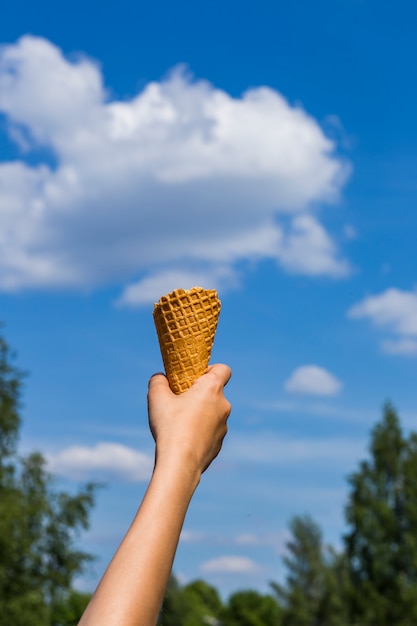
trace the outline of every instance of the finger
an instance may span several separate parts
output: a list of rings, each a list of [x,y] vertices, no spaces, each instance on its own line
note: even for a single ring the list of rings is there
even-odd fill
[[[172,395],[172,391],[171,391],[167,377],[162,373],[155,373],[150,379],[148,383],[148,396],[155,394],[155,393],[168,395]]]
[[[148,387],[149,387],[159,380],[156,380],[160,377],[163,379],[168,380],[163,372],[155,372],[150,378],[148,383]]]
[[[232,376],[232,372],[230,367],[225,364],[216,364],[209,366],[207,373],[214,375],[221,381],[222,386],[226,386]]]

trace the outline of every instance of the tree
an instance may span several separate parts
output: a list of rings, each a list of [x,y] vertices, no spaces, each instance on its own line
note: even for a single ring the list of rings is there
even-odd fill
[[[360,463],[359,470],[350,476],[351,491],[345,516],[350,527],[345,539],[351,584],[350,597],[352,622],[364,625],[393,626],[408,626],[417,623],[417,435],[413,432],[408,438],[403,435],[397,414],[392,405],[388,403],[384,406],[382,421],[376,425],[371,434],[370,458]]]
[[[4,338],[0,337],[0,623],[18,626],[59,626],[57,612],[71,595],[73,578],[81,572],[91,556],[75,548],[75,541],[79,530],[87,528],[89,523],[89,514],[94,502],[94,485],[87,485],[74,495],[54,490],[52,476],[47,472],[44,458],[37,451],[25,457],[17,456],[17,444],[21,421],[19,410],[23,374],[13,363],[13,357]]]
[[[196,580],[182,588],[174,575],[171,575],[158,622],[162,626],[203,626],[220,624],[219,617],[223,610],[223,605],[217,590],[202,580]]]
[[[287,571],[285,585],[274,583],[270,584],[282,603],[282,626],[343,626],[347,625],[343,594],[345,575],[345,568],[343,555],[339,555],[333,550],[323,545],[321,529],[309,516],[297,517],[293,518],[290,524],[292,536],[287,545],[288,554],[283,558]]]
[[[189,604],[182,594],[182,589],[177,579],[174,574],[171,574],[168,583],[158,621],[158,625],[163,626],[181,626],[185,615],[189,613]]]
[[[344,552],[338,553],[330,545],[327,550],[323,581],[323,589],[318,616],[318,623],[324,626],[352,626],[349,620],[348,601],[348,595],[349,583],[348,570],[346,556]]]
[[[281,611],[279,606],[275,599],[270,595],[264,595],[252,590],[235,592],[230,596],[227,607],[223,614],[222,623],[225,626],[280,626],[281,622]]]
[[[91,597],[91,593],[86,593],[71,589],[69,593],[62,599],[62,602],[56,605],[55,616],[55,623],[61,626],[76,626],[78,623]]]
[[[218,592],[214,587],[202,580],[196,580],[184,587],[182,592],[190,611],[183,621],[183,626],[200,626],[204,624],[213,625],[220,624],[219,619],[223,609],[223,604]]]
[[[290,523],[290,529],[293,537],[287,542],[288,555],[284,557],[284,563],[287,569],[286,586],[271,583],[273,588],[282,601],[284,610],[283,619],[284,626],[288,624],[297,624],[297,626],[314,626],[317,622],[317,616],[321,602],[323,583],[323,570],[322,541],[321,530],[309,516],[293,518]]]

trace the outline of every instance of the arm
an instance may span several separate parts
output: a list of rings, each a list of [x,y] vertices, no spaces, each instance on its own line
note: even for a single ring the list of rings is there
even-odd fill
[[[174,395],[171,391],[165,376],[159,374],[152,377],[149,383],[148,404],[150,428],[156,444],[154,471],[146,493],[132,524],[115,554],[80,621],[78,626],[154,626],[157,621],[175,554],[181,530],[190,501],[202,474],[219,452],[227,429],[226,423],[231,407],[222,392],[232,373],[226,365],[215,365],[210,367],[208,373],[198,379],[188,391],[180,395]]]

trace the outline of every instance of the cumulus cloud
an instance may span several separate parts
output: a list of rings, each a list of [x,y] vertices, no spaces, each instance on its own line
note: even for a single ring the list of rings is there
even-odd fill
[[[130,482],[140,482],[149,480],[153,466],[153,459],[149,456],[118,443],[98,443],[94,446],[71,446],[57,453],[46,455],[50,470],[57,474],[78,480],[120,480]]]
[[[393,287],[378,295],[368,297],[353,306],[348,312],[348,316],[353,319],[368,318],[373,325],[388,332],[391,336],[381,341],[382,351],[392,354],[417,355],[417,290],[406,292]]]
[[[14,44],[0,48],[0,113],[5,116],[10,137],[21,147],[22,159],[0,163],[0,290],[57,287],[83,288],[113,283],[126,285],[118,303],[130,305],[152,301],[158,285],[171,285],[176,272],[194,281],[195,275],[218,287],[234,285],[235,264],[242,259],[273,258],[288,272],[340,277],[349,273],[349,266],[313,211],[322,203],[336,203],[349,168],[336,154],[336,142],[326,137],[316,120],[300,107],[290,105],[280,93],[267,87],[252,88],[237,99],[205,81],[195,80],[183,69],[176,69],[163,80],[149,83],[138,95],[125,101],[109,99],[98,64],[82,56],[69,60],[48,40],[25,35]],[[25,158],[31,152],[39,157],[37,166]],[[40,159],[39,148],[50,157]]]
[[[199,570],[204,573],[220,573],[243,574],[251,574],[259,571],[260,567],[256,562],[249,558],[241,556],[236,556],[233,555],[229,556],[223,556],[211,559],[202,563]]]
[[[325,396],[329,396],[336,395],[342,389],[342,384],[333,374],[321,367],[314,365],[305,365],[297,368],[285,383],[285,387],[286,391],[297,394],[303,394]]]

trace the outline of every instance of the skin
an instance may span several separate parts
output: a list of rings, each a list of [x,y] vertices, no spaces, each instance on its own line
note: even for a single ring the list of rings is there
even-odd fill
[[[180,395],[172,394],[165,375],[157,374],[149,380],[148,401],[149,425],[155,441],[155,466],[147,491],[131,525],[108,567],[80,621],[78,626],[155,626],[168,582],[181,530],[190,501],[203,473],[220,451],[227,429],[227,420],[232,408],[222,392],[231,375],[230,367],[222,364],[210,366],[207,373],[198,379],[189,390]]]

